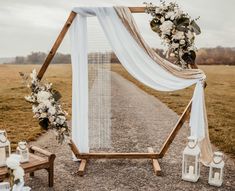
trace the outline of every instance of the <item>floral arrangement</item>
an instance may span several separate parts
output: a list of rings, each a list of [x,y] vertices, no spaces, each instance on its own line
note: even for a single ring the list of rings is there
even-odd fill
[[[146,6],[145,12],[153,17],[150,23],[151,29],[159,35],[163,41],[163,44],[168,48],[164,52],[167,58],[172,57],[177,58],[175,63],[183,68],[188,68],[188,63],[193,64],[195,60],[196,56],[196,48],[194,44],[195,36],[201,33],[199,26],[196,24],[196,20],[200,18],[195,19],[191,19],[191,18],[188,14],[183,12],[179,7],[178,4],[170,2],[169,4],[166,4],[165,1],[160,1],[160,6],[156,6],[151,3],[144,3]]]
[[[57,91],[52,88],[52,83],[47,83],[43,84],[37,77],[37,73],[35,69],[29,74],[31,75],[27,75],[23,73],[20,73],[27,86],[31,91],[31,95],[25,96],[26,101],[32,103],[32,110],[34,114],[34,118],[38,118],[40,126],[44,128],[45,129],[51,128],[56,130],[57,138],[57,139],[59,143],[63,143],[66,139],[65,138],[69,136],[69,131],[68,122],[66,118],[67,114],[68,115],[66,111],[62,110],[62,108],[60,102],[61,94]]]
[[[11,190],[20,190],[16,188],[23,187],[24,183],[24,171],[22,167],[20,165],[20,155],[15,154],[11,154],[10,157],[7,158],[6,163],[7,166],[9,170],[9,172],[10,178],[9,176],[10,182]],[[29,190],[31,189],[26,189]],[[24,190],[26,190],[25,188]]]

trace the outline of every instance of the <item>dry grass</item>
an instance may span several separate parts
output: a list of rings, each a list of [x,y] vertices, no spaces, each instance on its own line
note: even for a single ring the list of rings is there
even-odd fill
[[[229,153],[235,156],[235,91],[235,66],[201,66],[200,68],[204,70],[207,75],[207,81],[208,85],[206,89],[206,100],[208,117],[209,125],[209,129],[211,141],[220,149],[225,152]],[[193,88],[188,88],[184,90],[177,91],[169,93],[170,92],[160,92],[147,87],[138,81],[128,74],[126,70],[119,64],[114,64],[116,65],[112,65],[112,70],[118,73],[135,84],[143,90],[152,95],[158,98],[172,109],[179,114],[181,114],[192,96]]]
[[[202,69],[204,69],[208,77],[208,86],[206,89],[206,96],[210,133],[210,137],[213,143],[223,151],[235,155],[235,84],[235,67],[217,66],[203,66]],[[24,86],[18,73],[21,72],[29,72],[34,68],[39,68],[39,66],[31,65],[0,65],[0,129],[6,129],[8,133],[9,138],[14,149],[18,141],[23,140],[29,141],[34,140],[43,132],[39,126],[37,120],[32,118],[31,105],[25,102],[23,96],[29,93]],[[142,89],[150,94],[154,95],[165,103],[180,115],[181,113],[190,99],[192,94],[192,88],[171,93],[164,93],[153,90],[145,86],[130,76],[120,65],[112,65],[112,70],[117,72],[134,83]],[[44,78],[53,83],[55,88],[61,92],[63,96],[62,100],[64,109],[68,111],[71,115],[71,65],[51,65],[48,70]]]

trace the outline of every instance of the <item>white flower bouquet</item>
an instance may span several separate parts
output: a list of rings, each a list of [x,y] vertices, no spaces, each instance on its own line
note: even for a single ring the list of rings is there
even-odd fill
[[[68,122],[66,118],[68,114],[63,110],[62,109],[60,102],[61,94],[57,91],[52,88],[52,83],[46,83],[44,84],[38,80],[36,70],[34,69],[30,75],[28,75],[21,73],[20,74],[25,82],[27,86],[31,91],[31,95],[25,96],[26,101],[32,103],[32,110],[34,114],[34,117],[39,119],[39,125],[45,129],[51,128],[56,130],[57,134],[57,138],[59,143],[63,143],[65,140],[65,138],[69,136],[69,131]]]
[[[176,3],[172,3],[167,4],[163,1],[159,1],[161,2],[160,6],[156,6],[151,3],[144,3],[146,6],[145,12],[152,15],[153,19],[150,22],[151,29],[159,35],[163,41],[163,44],[168,48],[164,51],[167,58],[170,56],[176,58],[176,62],[174,63],[184,68],[188,68],[188,64],[194,64],[196,57],[196,48],[194,44],[195,36],[201,33],[199,26],[195,23],[197,19],[192,19],[188,14],[183,12]]]
[[[24,181],[23,176],[24,178],[24,171],[22,167],[20,165],[20,155],[15,154],[11,154],[10,157],[7,158],[6,163],[7,166],[9,170],[9,172],[10,178],[9,176],[10,182],[10,186],[13,187],[13,185],[18,184],[19,184],[19,183]]]

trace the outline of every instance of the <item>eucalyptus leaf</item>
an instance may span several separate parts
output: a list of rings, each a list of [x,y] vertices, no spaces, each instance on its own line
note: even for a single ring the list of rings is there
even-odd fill
[[[178,25],[177,27],[176,25],[176,29],[180,31],[187,32],[188,30],[186,26],[182,25]]]
[[[49,119],[47,118],[42,118],[44,119],[40,119],[39,124],[42,128],[47,129],[48,129],[49,125]]]
[[[190,51],[185,53],[182,55],[182,59],[188,64],[194,64],[195,63],[196,55],[195,51],[191,50]]]
[[[161,32],[159,27],[160,25],[158,20],[157,19],[153,19],[150,23],[151,29],[155,32],[160,33]]]
[[[194,31],[196,35],[200,34],[201,33],[201,29],[200,28],[195,21],[196,20],[192,20],[192,22],[190,23],[193,30],[193,33]]]
[[[181,25],[188,26],[190,22],[189,18],[183,17],[180,18],[176,20],[176,24],[177,26]]]
[[[62,96],[60,92],[56,90],[53,90],[53,97],[55,100],[56,101],[57,101],[62,98]]]

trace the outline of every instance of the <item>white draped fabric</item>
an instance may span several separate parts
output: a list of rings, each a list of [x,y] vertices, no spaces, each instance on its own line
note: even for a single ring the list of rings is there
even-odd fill
[[[203,82],[206,77],[203,72],[195,79],[187,79],[178,77],[163,68],[152,59],[139,45],[124,26],[113,7],[98,7],[90,8],[79,7],[72,10],[78,14],[72,24],[70,32],[71,38],[71,51],[73,75],[72,121],[72,138],[82,153],[89,152],[88,127],[88,92],[87,49],[87,35],[86,16],[97,16],[98,19],[111,46],[121,63],[129,73],[142,83],[154,89],[161,91],[170,91],[179,90],[190,86],[196,84],[193,96],[193,100],[191,114],[190,118],[191,134],[201,140],[205,137],[205,131],[207,131],[207,123],[204,96]]]

